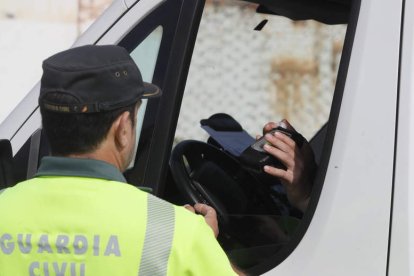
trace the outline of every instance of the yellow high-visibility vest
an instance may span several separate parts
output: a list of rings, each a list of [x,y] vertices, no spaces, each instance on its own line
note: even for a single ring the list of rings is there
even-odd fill
[[[195,215],[181,207],[175,206],[125,183],[109,180],[88,177],[66,176],[39,176],[33,179],[22,182],[0,193],[0,276],[41,275],[101,276],[108,275],[235,275],[227,257],[215,239],[212,231],[201,216]]]

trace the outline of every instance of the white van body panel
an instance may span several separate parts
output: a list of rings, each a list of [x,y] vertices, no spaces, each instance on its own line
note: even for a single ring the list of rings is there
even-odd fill
[[[123,0],[115,0],[111,5],[84,33],[76,40],[72,47],[75,47],[90,44],[95,44],[100,38],[103,34],[102,30],[107,30],[121,17],[123,13],[127,11],[128,7]]]
[[[399,105],[397,144],[394,196],[392,215],[391,242],[390,252],[389,275],[414,275],[414,147],[413,143],[414,139],[414,37],[414,1],[410,0],[406,0],[405,10],[401,72],[401,81]]]
[[[28,138],[40,125],[40,113],[37,109],[38,103],[38,95],[40,87],[40,82],[38,82],[27,95],[7,117],[0,125],[0,139],[6,139],[10,140],[12,147],[14,153],[16,153]],[[30,117],[34,116],[38,118],[32,119],[28,119],[28,114],[30,114],[33,113]],[[39,122],[38,124],[34,124],[31,122]],[[20,130],[24,130],[22,134]]]
[[[128,34],[145,16],[153,11],[157,7],[166,0],[140,0],[136,5],[132,7],[130,11],[118,21],[116,25],[112,28],[101,38],[97,44],[101,45],[110,44],[116,44]]]

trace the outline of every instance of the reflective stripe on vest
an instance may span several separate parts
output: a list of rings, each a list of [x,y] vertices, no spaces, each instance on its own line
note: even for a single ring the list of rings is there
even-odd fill
[[[147,224],[145,237],[139,271],[139,275],[167,275],[168,262],[173,240],[175,224],[175,211],[174,206],[149,194],[148,193],[147,214]]]

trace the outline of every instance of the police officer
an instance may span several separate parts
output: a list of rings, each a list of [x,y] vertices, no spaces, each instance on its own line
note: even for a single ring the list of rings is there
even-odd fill
[[[44,61],[39,100],[43,129],[49,141],[52,156],[44,157],[35,178],[20,183],[0,193],[0,275],[180,275],[234,275],[232,266],[216,240],[214,232],[202,217],[157,198],[128,184],[122,174],[134,157],[136,118],[141,99],[158,96],[161,90],[154,85],[143,82],[138,68],[125,49],[111,45],[101,46],[83,46],[58,53]],[[218,226],[213,208],[204,205],[187,208],[204,214],[209,225]]]

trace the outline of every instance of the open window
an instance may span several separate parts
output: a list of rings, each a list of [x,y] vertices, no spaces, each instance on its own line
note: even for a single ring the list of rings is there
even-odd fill
[[[360,1],[274,1],[270,4],[265,1],[250,1],[255,3],[240,1],[206,1],[193,54],[174,139],[173,159],[176,152],[182,154],[183,166],[192,182],[189,186],[208,202],[212,200],[219,211],[225,213],[220,220],[224,230],[219,239],[229,257],[236,265],[252,274],[261,274],[271,269],[284,260],[300,241],[308,227],[322,187],[335,132],[336,122],[345,82]],[[218,113],[225,113],[235,118],[252,137],[261,134],[265,123],[285,118],[311,143],[318,166],[313,186],[311,202],[305,213],[290,209],[283,186],[275,179],[251,179],[238,170],[230,168],[238,165],[231,161],[225,162],[227,157],[212,152],[217,146],[200,126],[200,121]],[[180,204],[195,198],[179,187],[182,179],[173,171],[166,198]],[[321,8],[315,10],[314,4]]]

